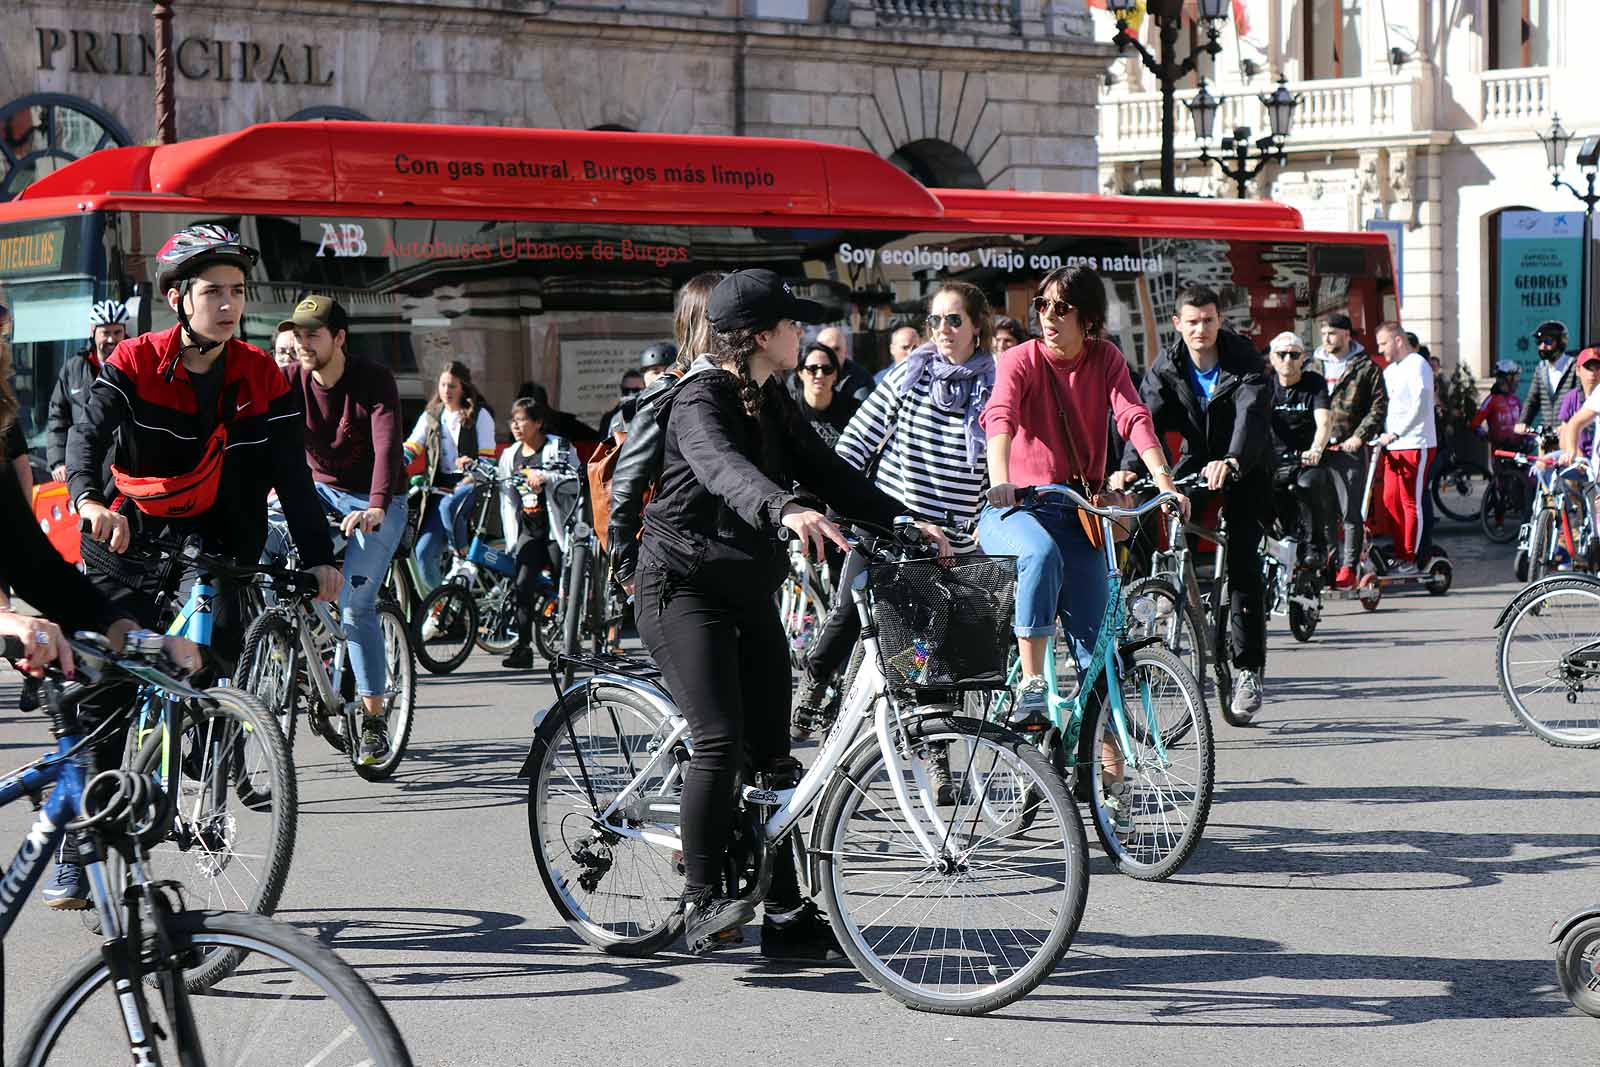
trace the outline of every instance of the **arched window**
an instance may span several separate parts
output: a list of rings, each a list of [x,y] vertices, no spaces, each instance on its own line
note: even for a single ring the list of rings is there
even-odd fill
[[[130,146],[132,138],[112,115],[86,100],[65,94],[47,93],[24,96],[0,107],[0,200],[10,200],[35,180],[101,148]]]
[[[926,187],[981,189],[986,185],[977,167],[966,153],[950,143],[936,139],[925,139],[913,142],[900,148],[889,157],[889,161],[915,178]]]
[[[346,121],[372,121],[369,116],[352,109],[336,106],[316,106],[300,110],[283,121],[341,120]]]

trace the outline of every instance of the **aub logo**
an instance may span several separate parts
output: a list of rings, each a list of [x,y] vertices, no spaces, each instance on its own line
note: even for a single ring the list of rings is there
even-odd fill
[[[336,257],[355,257],[367,255],[368,250],[363,225],[351,223],[334,224],[330,223],[321,223],[323,234],[316,254],[320,257],[329,253]]]

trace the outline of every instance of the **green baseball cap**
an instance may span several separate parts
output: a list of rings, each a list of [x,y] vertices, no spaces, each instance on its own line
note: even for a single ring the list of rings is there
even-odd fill
[[[348,316],[343,307],[333,297],[311,293],[298,302],[289,318],[279,322],[274,333],[298,327],[312,329],[324,326],[331,333],[348,329]]]

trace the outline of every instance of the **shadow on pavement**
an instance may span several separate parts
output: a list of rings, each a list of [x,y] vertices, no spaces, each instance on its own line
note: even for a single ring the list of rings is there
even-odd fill
[[[528,783],[514,776],[528,749],[528,741],[512,738],[482,738],[411,744],[393,777],[356,795],[300,800],[300,811],[318,814],[394,813],[402,809],[409,811],[471,810],[526,803]],[[332,773],[354,776],[347,761],[338,758],[326,766]],[[302,775],[309,768],[302,764]]]

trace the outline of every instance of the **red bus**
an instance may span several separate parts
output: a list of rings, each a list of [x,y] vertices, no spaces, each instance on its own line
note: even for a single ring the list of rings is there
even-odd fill
[[[261,250],[242,333],[256,344],[271,346],[270,331],[306,290],[332,293],[352,312],[351,349],[393,367],[408,405],[421,406],[443,361],[461,359],[502,416],[520,383],[537,379],[561,408],[591,422],[615,403],[620,376],[646,344],[670,337],[673,291],[698,271],[759,265],[777,269],[852,328],[854,357],[879,365],[894,327],[921,322],[924,296],[938,280],[953,277],[977,283],[1007,313],[1028,325],[1028,304],[1039,276],[1055,266],[1084,261],[1102,272],[1111,292],[1110,333],[1138,370],[1172,339],[1172,297],[1181,284],[1201,281],[1220,291],[1225,321],[1260,344],[1287,328],[1314,345],[1320,317],[1346,311],[1369,348],[1376,324],[1397,313],[1389,247],[1381,234],[1305,232],[1297,212],[1274,203],[930,189],[868,151],[784,140],[348,122],[271,123],[180,144],[103,150],[48,175],[0,207],[0,303],[7,307],[25,431],[41,456],[48,395],[61,360],[87,343],[89,305],[103,298],[137,299],[140,330],[172,325],[171,310],[150,296],[151,256],[172,231],[196,221],[223,222]]]

